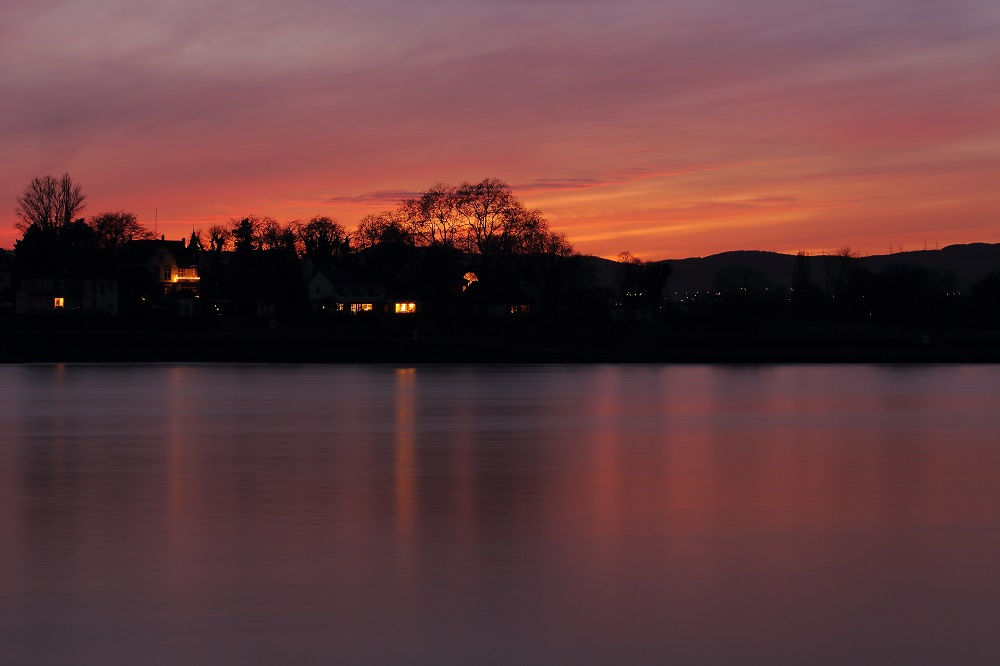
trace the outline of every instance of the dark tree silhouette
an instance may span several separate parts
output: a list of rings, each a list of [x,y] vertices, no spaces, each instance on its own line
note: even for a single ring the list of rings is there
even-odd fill
[[[154,237],[153,233],[138,222],[137,217],[134,213],[123,211],[116,211],[103,213],[90,217],[89,224],[94,231],[98,248],[105,251],[118,252],[129,242],[133,240],[148,240]]]
[[[82,193],[81,186],[73,181],[67,172],[58,179],[50,175],[34,178],[17,198],[15,212],[20,221],[14,226],[24,234],[30,227],[35,226],[43,235],[53,237],[58,235],[60,231],[66,229],[74,222],[76,215],[84,209],[86,196]]]
[[[455,209],[466,230],[466,250],[485,257],[498,255],[530,253],[533,248],[532,244],[548,229],[539,211],[527,209],[514,195],[509,185],[497,179],[486,179],[476,184],[464,183],[455,189]]]
[[[627,318],[632,318],[641,311],[646,316],[654,315],[660,312],[663,306],[664,292],[667,280],[672,273],[672,267],[665,262],[644,262],[627,251],[622,251],[618,256],[615,279],[617,292],[617,303]]]
[[[322,265],[331,258],[343,256],[349,250],[347,233],[343,226],[330,217],[315,216],[308,223],[298,223],[293,226],[297,243],[300,247],[300,253],[306,258],[310,259],[317,265]]]
[[[456,208],[457,201],[455,188],[439,183],[424,192],[417,198],[404,201],[402,207],[406,214],[414,235],[420,245],[456,247],[464,233]]]
[[[368,249],[383,244],[406,245],[411,246],[415,244],[408,217],[401,205],[400,209],[365,216],[360,222],[353,236],[353,244],[356,249],[361,250]]]
[[[296,249],[296,238],[293,224],[283,225],[273,218],[265,217],[259,221],[257,232],[257,245],[261,250],[270,252],[287,251],[294,254]]]
[[[221,225],[213,225],[208,229],[209,241],[209,250],[213,253],[217,255],[221,254],[225,250],[231,249],[232,233],[228,227]]]
[[[826,258],[826,287],[828,295],[835,298],[842,296],[845,289],[851,278],[851,272],[857,268],[858,253],[847,246],[843,246],[836,253]]]
[[[232,236],[235,250],[238,253],[244,254],[260,248],[259,237],[259,229],[261,220],[255,216],[252,216],[239,219],[234,218],[230,220],[229,225],[230,232]]]

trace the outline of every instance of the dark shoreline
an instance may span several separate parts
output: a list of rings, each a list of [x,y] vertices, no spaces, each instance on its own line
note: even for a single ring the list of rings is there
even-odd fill
[[[716,331],[608,330],[568,337],[553,336],[551,331],[513,331],[498,333],[391,335],[353,331],[187,330],[55,330],[48,328],[13,329],[5,327],[0,333],[0,363],[65,362],[362,363],[876,363],[1000,363],[1000,332],[951,332],[932,336],[912,331],[884,332],[879,335],[792,335],[776,333],[750,335]]]

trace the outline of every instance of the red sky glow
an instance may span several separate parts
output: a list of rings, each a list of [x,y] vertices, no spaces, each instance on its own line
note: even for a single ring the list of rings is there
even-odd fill
[[[88,195],[87,215],[124,208],[171,239],[250,213],[285,221],[329,214],[351,229],[363,215],[391,208],[401,198],[442,182],[452,184],[492,177],[505,180],[581,252],[610,257],[625,249],[644,259],[680,258],[736,249],[824,252],[848,245],[868,254],[972,241],[1000,242],[1000,4],[987,0],[845,0],[841,2],[704,0],[372,1],[363,3],[317,0],[177,0],[166,4],[131,0],[7,0],[0,24],[0,83],[5,92],[0,111],[0,247],[14,246],[15,198],[33,176],[69,172]]]

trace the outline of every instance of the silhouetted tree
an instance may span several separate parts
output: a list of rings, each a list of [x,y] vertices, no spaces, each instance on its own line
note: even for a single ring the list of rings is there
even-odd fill
[[[644,262],[627,251],[622,251],[618,256],[616,275],[617,300],[619,307],[623,309],[625,316],[632,319],[640,310],[648,316],[660,312],[663,305],[664,292],[667,279],[672,273],[672,267],[665,262]]]
[[[294,226],[295,234],[303,256],[310,259],[318,266],[325,264],[330,258],[344,256],[349,249],[349,242],[348,235],[344,227],[330,217],[315,216],[308,223],[300,223]]]
[[[623,251],[618,254],[615,275],[616,287],[619,293],[619,298],[624,299],[628,298],[630,294],[639,292],[639,274],[642,264],[641,260],[628,251]]]
[[[527,208],[513,193],[509,185],[497,179],[485,179],[478,183],[472,184],[465,182],[454,190],[456,214],[465,230],[465,246],[468,251],[486,257],[519,254],[528,254],[541,252],[550,240],[548,226],[540,211]]]
[[[79,184],[73,182],[68,173],[59,178],[47,176],[33,178],[17,198],[15,212],[20,220],[14,226],[22,232],[22,237],[15,244],[17,267],[21,273],[54,273],[62,274],[92,263],[96,247],[93,231],[83,220],[74,217],[85,207],[85,198]]]
[[[353,237],[353,244],[355,249],[362,250],[369,249],[381,244],[388,244],[413,246],[415,242],[408,223],[408,218],[401,206],[399,209],[365,216],[359,223]]]
[[[64,173],[61,178],[57,179],[50,175],[35,178],[28,184],[17,198],[16,214],[20,220],[14,226],[24,234],[33,225],[44,236],[56,237],[60,231],[69,227],[75,219],[77,214],[85,208],[86,196],[82,193],[81,186],[73,181],[68,173]]]
[[[231,249],[232,233],[228,227],[221,225],[213,225],[208,229],[209,241],[209,250],[213,253],[217,255],[226,250]]]
[[[15,243],[15,257],[19,272],[23,274],[67,274],[81,271],[91,273],[101,268],[96,261],[97,245],[93,229],[81,217],[60,229],[56,237],[46,234],[36,225],[29,226],[20,240]]]
[[[850,278],[852,272],[857,266],[858,253],[848,246],[844,246],[832,255],[826,258],[826,288],[828,295],[834,298],[841,296]]]
[[[791,296],[792,308],[800,315],[814,316],[820,312],[824,295],[822,291],[815,283],[812,278],[812,259],[806,252],[799,252],[796,256],[792,276],[792,291]]]
[[[229,229],[233,240],[235,252],[242,254],[246,254],[260,248],[259,236],[258,234],[261,221],[259,217],[253,216],[238,219],[232,218],[229,222]]]
[[[807,253],[799,251],[796,256],[793,272],[792,283],[794,290],[807,292],[812,284],[810,259]]]
[[[148,240],[154,237],[153,233],[138,222],[137,217],[134,213],[123,211],[101,213],[90,218],[89,223],[95,234],[97,247],[101,250],[117,253],[129,242],[133,240]]]
[[[439,183],[424,192],[417,198],[404,201],[401,207],[405,214],[415,238],[419,245],[456,247],[464,234],[457,210],[456,188]]]

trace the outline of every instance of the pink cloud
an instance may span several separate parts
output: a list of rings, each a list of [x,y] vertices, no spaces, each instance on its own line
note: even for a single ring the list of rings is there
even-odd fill
[[[202,220],[253,209],[276,217],[334,213],[346,224],[439,181],[454,183],[491,176],[504,178],[574,238],[598,235],[581,220],[607,224],[606,236],[642,231],[656,214],[666,223],[686,215],[684,236],[707,247],[771,237],[767,220],[755,219],[747,235],[723,237],[716,232],[720,220],[740,224],[733,200],[758,208],[768,202],[824,201],[831,217],[820,220],[804,211],[795,226],[795,237],[827,238],[831,227],[844,235],[873,236],[898,224],[881,202],[887,199],[933,205],[928,184],[948,180],[956,145],[991,145],[1000,133],[999,8],[971,0],[850,0],[842,3],[605,1],[524,3],[380,0],[362,5],[301,0],[283,2],[280,12],[263,0],[183,0],[150,9],[124,0],[11,4],[0,27],[0,83],[8,93],[0,110],[0,137],[7,157],[0,166],[0,195],[9,202],[0,227],[13,225],[13,197],[33,175],[71,171],[91,194],[92,208],[164,209],[185,220]],[[975,220],[1000,212],[988,184],[962,190],[981,206]],[[986,152],[960,170],[974,183],[1000,159]],[[706,219],[688,204],[703,200],[715,216]],[[641,243],[662,248],[653,231],[642,232]],[[10,246],[14,234],[0,231],[0,243]],[[605,248],[583,239],[582,248]]]

